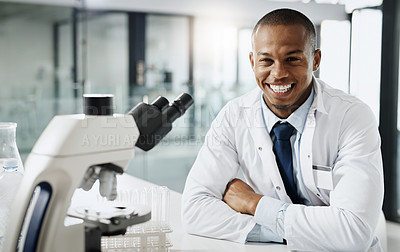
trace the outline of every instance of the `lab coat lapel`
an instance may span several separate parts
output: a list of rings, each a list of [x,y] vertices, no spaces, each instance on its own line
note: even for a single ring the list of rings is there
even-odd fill
[[[312,167],[313,163],[313,153],[312,155],[314,133],[316,126],[316,118],[315,114],[318,112],[325,114],[327,113],[323,104],[322,99],[322,95],[320,86],[318,82],[314,78],[314,88],[316,95],[314,98],[314,101],[308,114],[305,125],[301,140],[300,147],[300,154],[301,170],[303,175],[303,179],[304,185],[313,193],[309,195],[311,200],[314,205],[319,205],[321,201],[328,206],[328,201],[322,197],[318,190],[316,186]]]
[[[262,162],[262,169],[268,169],[268,173],[276,191],[280,199],[286,202],[291,203],[291,199],[286,193],[285,188],[276,163],[275,156],[272,149],[273,145],[272,141],[266,129],[265,124],[263,120],[261,107],[258,101],[251,107],[245,109],[245,117],[246,123],[254,142],[254,146],[257,150],[259,155]]]
[[[310,112],[307,117],[306,122],[302,136],[301,145],[300,143],[301,168],[303,176],[303,181],[305,186],[315,195],[319,192],[316,186],[314,181],[314,177],[312,167],[312,146],[313,136],[315,128],[315,119],[313,113],[314,112]],[[311,197],[311,201],[315,204],[315,197]]]

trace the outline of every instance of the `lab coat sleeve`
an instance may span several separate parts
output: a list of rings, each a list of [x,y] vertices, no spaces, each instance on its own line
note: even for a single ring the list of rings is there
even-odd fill
[[[334,189],[330,192],[330,206],[316,206],[290,205],[286,211],[284,226],[286,240],[290,250],[309,251],[367,251],[371,245],[381,210],[383,198],[383,176],[379,134],[375,118],[370,110],[366,105],[359,103],[352,107],[346,112],[341,125],[337,158],[333,170]]]
[[[256,224],[252,216],[239,213],[230,208],[226,203],[222,201],[223,194],[229,181],[236,177],[240,166],[237,155],[235,144],[235,120],[237,123],[237,112],[230,108],[229,103],[221,111],[213,122],[204,143],[192,168],[188,175],[182,198],[182,219],[183,227],[188,233],[221,239],[229,240],[241,243],[245,243],[248,233],[253,229]]]

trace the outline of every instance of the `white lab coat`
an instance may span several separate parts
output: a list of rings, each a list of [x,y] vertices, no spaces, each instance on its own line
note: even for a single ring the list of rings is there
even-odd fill
[[[304,183],[314,206],[308,206],[291,204],[287,209],[284,226],[288,249],[304,251],[380,251],[380,242],[373,236],[381,210],[383,198],[383,173],[380,146],[380,138],[375,118],[370,108],[358,99],[330,87],[321,81],[314,79],[313,83],[315,92],[314,100],[307,117],[300,144],[300,167]],[[271,140],[263,121],[259,88],[229,102],[220,112],[212,124],[205,141],[188,176],[182,198],[182,217],[184,228],[188,233],[245,243],[248,234],[256,224],[253,216],[237,213],[221,200],[228,182],[237,176],[240,167],[248,184],[258,193],[292,203],[287,195],[275,161]],[[325,171],[313,170],[313,166],[332,167],[332,173],[320,173]],[[327,178],[333,182],[333,188],[330,188]]]

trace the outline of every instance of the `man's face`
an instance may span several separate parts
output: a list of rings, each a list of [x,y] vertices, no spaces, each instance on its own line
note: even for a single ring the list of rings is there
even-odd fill
[[[262,89],[265,102],[274,113],[281,118],[286,118],[303,103],[308,97],[311,91],[312,73],[317,70],[320,62],[321,54],[319,50],[313,51],[309,38],[307,30],[301,25],[265,25],[259,27],[253,37],[253,50],[249,56],[258,86]]]

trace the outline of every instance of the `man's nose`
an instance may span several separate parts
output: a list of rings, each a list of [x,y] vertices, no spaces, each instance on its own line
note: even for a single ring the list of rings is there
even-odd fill
[[[275,62],[272,67],[270,75],[275,78],[280,79],[288,76],[288,72],[284,64],[277,62]]]

